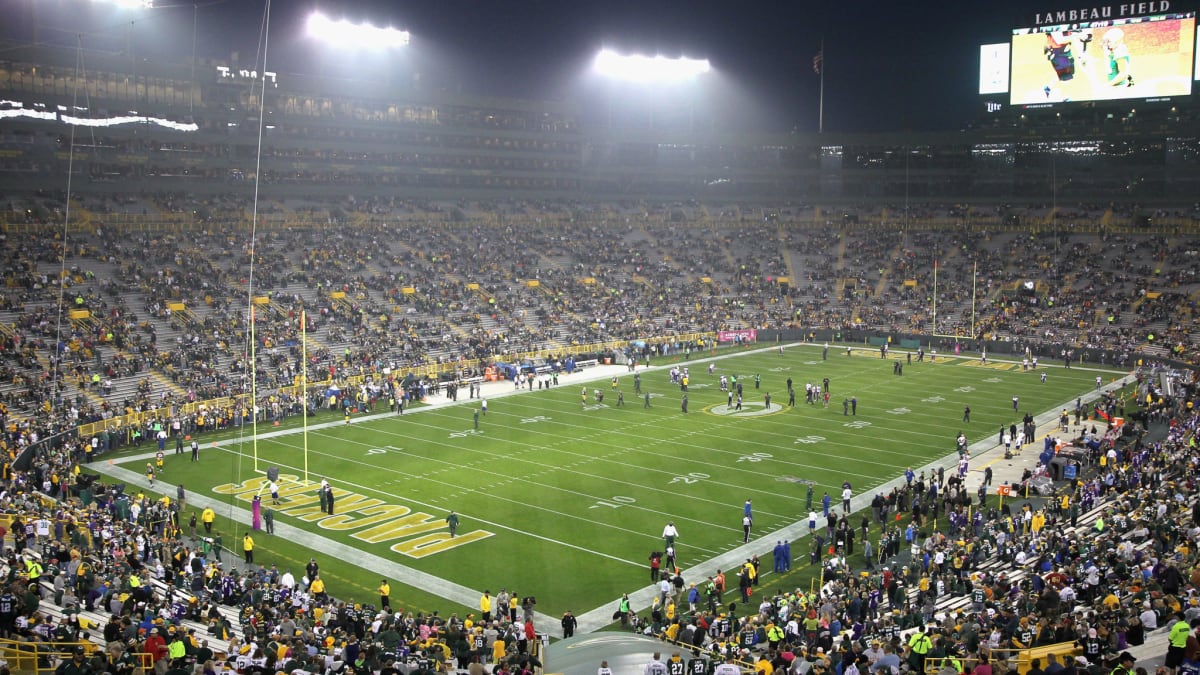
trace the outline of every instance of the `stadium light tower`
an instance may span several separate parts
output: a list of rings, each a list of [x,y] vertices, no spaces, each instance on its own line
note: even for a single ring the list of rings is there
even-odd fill
[[[161,9],[173,9],[184,5],[169,5],[165,7],[160,3],[157,7],[154,0],[91,0],[93,4],[111,5],[119,16],[132,19],[125,26],[126,52],[130,60],[130,67],[135,83],[138,79],[138,59],[136,53],[137,42],[135,33],[138,21],[152,10]],[[195,18],[197,5],[193,5],[194,16],[193,21],[193,85],[191,89],[195,89],[194,70],[195,66],[194,51],[196,28]],[[135,101],[137,96],[135,87]]]
[[[154,0],[93,0],[93,2],[101,2],[114,5],[122,9],[130,10],[145,9],[154,9]]]
[[[648,102],[671,100],[686,101],[689,129],[694,131],[697,99],[700,89],[697,80],[713,70],[708,60],[683,57],[671,58],[662,55],[648,56],[641,54],[623,55],[606,48],[599,51],[593,59],[591,71],[612,84],[606,88],[605,109],[608,129],[613,129],[614,98],[625,102],[640,101],[644,104]],[[650,126],[654,127],[654,111],[650,110]]]
[[[189,93],[189,110],[194,109],[195,95],[198,88],[196,81],[196,59],[198,24],[198,15],[200,7],[200,0],[180,0],[164,3],[160,0],[90,0],[94,4],[105,4],[110,5],[123,12],[136,12],[142,10],[170,10],[191,7],[193,11],[192,35],[191,70]],[[135,75],[137,63],[134,53],[133,25],[132,21],[127,27],[126,32],[127,50],[130,56]]]
[[[602,49],[596,56],[593,62],[593,68],[597,73],[606,77],[627,81],[645,83],[687,81],[712,70],[708,59],[670,58],[659,55],[652,57],[638,54],[622,55],[608,49]]]
[[[308,35],[341,48],[387,49],[400,47],[410,44],[410,32],[391,28],[382,28],[366,23],[354,23],[344,19],[334,20],[318,12],[314,12],[308,18],[306,28]]]

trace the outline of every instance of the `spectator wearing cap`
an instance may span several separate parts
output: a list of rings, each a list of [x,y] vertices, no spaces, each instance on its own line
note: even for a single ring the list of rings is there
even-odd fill
[[[869,664],[872,668],[882,655],[883,657],[883,651],[881,647],[881,643],[877,640],[872,640],[867,646],[863,653],[868,659]]]
[[[1185,618],[1191,625],[1196,619],[1200,619],[1200,597],[1193,595],[1187,599],[1186,608],[1184,611]],[[1200,500],[1196,503],[1200,506]]]
[[[1118,665],[1111,671],[1111,675],[1133,675],[1136,659],[1127,651],[1123,651],[1118,658]]]
[[[1146,631],[1151,631],[1158,628],[1158,615],[1154,610],[1150,601],[1148,600],[1143,602],[1142,607],[1142,611],[1139,618]]]
[[[161,628],[151,628],[149,635],[144,644],[142,651],[150,655],[152,660],[156,665],[156,670],[159,661],[166,659],[169,653],[166,643],[161,634]]]
[[[87,662],[85,648],[81,645],[75,647],[72,653],[71,660],[63,663],[56,671],[56,675],[89,675],[94,671]]]
[[[177,663],[186,657],[187,650],[183,630],[173,630],[173,637],[171,641],[168,645],[168,655],[173,663]]]
[[[184,643],[184,634],[180,631],[175,631],[175,637],[167,647],[168,653],[170,660],[170,666],[167,671],[167,675],[187,675],[191,672],[187,667],[187,648]]]
[[[121,618],[118,614],[113,614],[103,628],[103,634],[106,643],[112,643],[119,640],[121,636],[122,627],[121,622]]]
[[[108,647],[110,663],[115,672],[121,674],[132,673],[135,668],[140,667],[140,658],[137,641],[132,639],[127,641],[118,641],[110,643]]]

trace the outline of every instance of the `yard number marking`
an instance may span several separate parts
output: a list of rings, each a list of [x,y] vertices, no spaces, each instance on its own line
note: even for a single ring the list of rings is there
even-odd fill
[[[599,500],[588,508],[592,509],[602,507],[606,507],[615,509],[627,505],[636,503],[636,499],[630,497],[617,495],[612,497],[608,500]]]

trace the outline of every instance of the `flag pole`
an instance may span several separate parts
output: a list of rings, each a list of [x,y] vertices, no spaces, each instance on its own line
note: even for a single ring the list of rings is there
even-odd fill
[[[972,288],[972,312],[971,331],[973,339],[977,335],[976,330],[976,299],[977,277],[977,260],[974,262]]]
[[[304,462],[304,481],[308,484],[308,434],[307,423],[308,419],[307,408],[307,361],[306,312],[302,309],[300,313],[302,345],[301,389],[303,440]]]
[[[937,316],[937,281],[938,263],[935,258],[934,266],[933,289],[932,307],[933,319],[933,334],[937,336],[937,326],[936,322]]]
[[[251,294],[250,317],[250,372],[251,380],[249,409],[252,417],[252,443],[254,467],[254,471],[258,472],[257,435],[257,404],[256,381],[256,338],[255,334],[256,308],[253,297]]]
[[[818,128],[818,134],[823,133],[823,110],[825,69],[823,63],[823,37],[822,37],[818,53],[818,57],[816,61],[816,65],[820,79],[819,86],[819,105]]]

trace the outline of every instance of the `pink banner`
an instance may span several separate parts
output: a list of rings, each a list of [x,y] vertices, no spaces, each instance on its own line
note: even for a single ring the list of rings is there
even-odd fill
[[[756,341],[756,329],[741,329],[743,330],[723,331],[718,331],[718,342],[749,341],[751,342]]]

